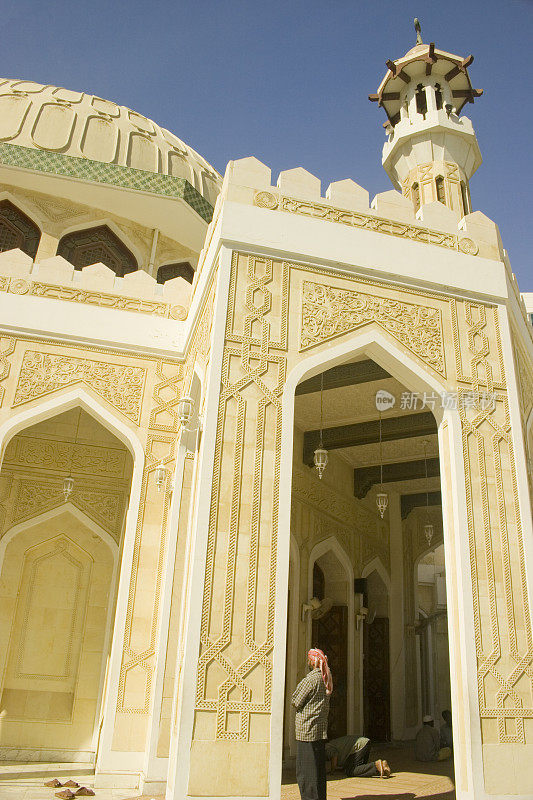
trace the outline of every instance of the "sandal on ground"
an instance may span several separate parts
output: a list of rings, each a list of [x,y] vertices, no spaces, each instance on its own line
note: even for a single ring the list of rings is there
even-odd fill
[[[58,788],[62,787],[62,783],[56,778],[53,778],[53,779],[46,782],[44,784],[45,787],[54,788]]]
[[[384,758],[382,761],[383,769],[383,773],[381,777],[385,778],[389,778],[391,775],[391,769],[388,763]]]
[[[379,772],[379,775],[382,779],[384,776],[384,769],[383,760],[379,759],[375,761],[376,768],[377,768]]]

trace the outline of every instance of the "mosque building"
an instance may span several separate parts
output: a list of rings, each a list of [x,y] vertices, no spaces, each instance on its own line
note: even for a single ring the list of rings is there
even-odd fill
[[[452,708],[457,799],[531,798],[533,782],[533,544],[531,506],[533,493],[533,294],[522,298],[496,225],[471,201],[470,182],[482,159],[472,122],[461,112],[482,94],[471,86],[468,59],[417,39],[416,46],[392,62],[372,99],[386,113],[383,165],[395,188],[373,197],[350,178],[331,183],[323,194],[319,179],[300,167],[283,171],[273,184],[269,167],[252,157],[229,162],[223,178],[191,147],[141,114],[95,96],[23,80],[0,80],[0,759],[92,763],[97,787],[134,788],[168,798],[280,798],[281,768],[296,755],[291,693],[305,670],[305,651],[313,644],[327,651],[335,681],[329,736],[358,732],[380,741],[412,740],[423,716]]]

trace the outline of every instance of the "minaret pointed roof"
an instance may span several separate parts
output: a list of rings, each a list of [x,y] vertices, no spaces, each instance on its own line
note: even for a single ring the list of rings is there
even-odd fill
[[[452,96],[456,102],[457,114],[461,111],[466,102],[473,102],[475,98],[482,95],[483,90],[473,89],[467,69],[475,58],[471,55],[464,57],[436,48],[434,42],[428,44],[418,43],[403,56],[395,60],[386,60],[388,69],[375,94],[370,94],[369,99],[383,106],[391,123],[395,125],[399,118],[401,90],[412,81],[420,82],[430,75],[436,76],[450,85]]]

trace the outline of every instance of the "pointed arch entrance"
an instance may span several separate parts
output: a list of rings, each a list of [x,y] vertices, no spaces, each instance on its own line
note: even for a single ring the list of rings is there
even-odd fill
[[[294,518],[303,518],[301,529],[293,531],[300,544],[300,559],[313,549],[315,537],[329,525],[339,542],[347,543],[347,550],[356,580],[364,575],[371,584],[374,576],[380,587],[374,587],[373,610],[365,606],[366,598],[353,586],[355,608],[354,623],[356,646],[363,648],[362,639],[374,621],[394,619],[393,637],[405,640],[405,645],[395,641],[394,663],[390,660],[391,644],[384,643],[389,659],[386,671],[398,681],[398,651],[402,660],[408,649],[415,646],[414,622],[409,626],[410,604],[405,601],[405,571],[397,556],[408,558],[403,537],[402,498],[407,484],[399,479],[389,487],[391,506],[386,514],[391,514],[394,505],[395,523],[390,525],[390,533],[399,537],[394,549],[396,562],[391,564],[391,551],[384,537],[384,525],[378,518],[375,502],[376,482],[372,480],[361,503],[353,501],[354,483],[346,467],[346,460],[352,472],[355,465],[347,456],[339,460],[334,448],[330,450],[329,475],[319,482],[312,463],[312,450],[306,442],[307,433],[320,426],[316,416],[320,401],[315,397],[313,407],[312,391],[299,386],[307,381],[311,388],[312,378],[342,365],[344,371],[362,361],[370,362],[386,373],[395,391],[439,396],[443,389],[438,380],[397,348],[388,338],[377,331],[366,331],[302,361],[289,375],[283,399],[283,447],[280,483],[281,531],[285,530],[289,507]],[[430,455],[442,460],[442,444],[446,447],[448,462],[458,441],[459,419],[447,410],[435,408],[429,416],[433,419],[430,435],[433,450]],[[450,630],[450,648],[455,655],[455,673],[451,678],[457,696],[465,696],[467,675],[464,651],[460,653],[458,641]],[[455,524],[451,506],[443,503],[446,551],[456,552],[456,559],[468,564],[465,553],[458,554],[458,543],[453,534]],[[352,713],[362,726],[364,720],[363,671],[362,663],[356,669]],[[324,401],[325,415],[331,413],[329,425],[356,425],[359,420],[350,419],[350,410],[329,407]],[[420,434],[411,437],[396,461],[409,462],[423,459],[416,449],[421,440]],[[396,701],[396,718],[401,718],[402,731],[406,732],[406,703],[410,696],[404,693]],[[378,557],[387,563],[385,582],[380,572],[362,569]],[[455,583],[456,614],[469,620],[468,611]],[[378,418],[378,412],[358,403],[357,410],[369,421]],[[323,518],[318,523],[299,509],[299,505],[312,506]],[[415,471],[410,494],[422,493],[422,484]],[[443,476],[443,494],[451,489],[452,476],[449,469]],[[436,477],[431,487],[440,500],[440,479]],[[292,509],[288,497],[289,474],[292,479]],[[391,738],[390,720],[388,730],[380,739]],[[399,699],[402,705],[401,714],[397,714]],[[367,453],[361,446],[357,454]],[[358,522],[351,526],[350,516]],[[400,393],[396,398],[399,407]]]
[[[2,488],[3,516],[0,543],[0,566],[4,613],[0,621],[2,665],[0,744],[5,755],[16,759],[21,750],[31,751],[33,760],[94,760],[97,748],[105,680],[109,673],[111,632],[117,601],[118,564],[124,552],[126,519],[132,483],[133,461],[129,448],[91,413],[85,403],[65,402],[63,397],[54,408],[34,409],[22,419],[15,418],[6,432],[0,478]],[[68,495],[64,490],[66,476],[74,482]]]
[[[329,734],[331,739],[353,730],[354,720],[354,624],[353,569],[349,557],[335,537],[331,536],[317,544],[310,553],[308,569],[308,597],[316,597],[324,606],[308,615],[307,632],[309,647],[319,647],[327,654],[332,672],[335,676],[335,692],[330,701]]]

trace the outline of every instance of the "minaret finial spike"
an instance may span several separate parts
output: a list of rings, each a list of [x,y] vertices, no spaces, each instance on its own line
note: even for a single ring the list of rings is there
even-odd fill
[[[423,44],[421,33],[421,27],[420,22],[418,18],[414,18],[414,24],[415,30],[417,35],[416,44],[417,45]]]

